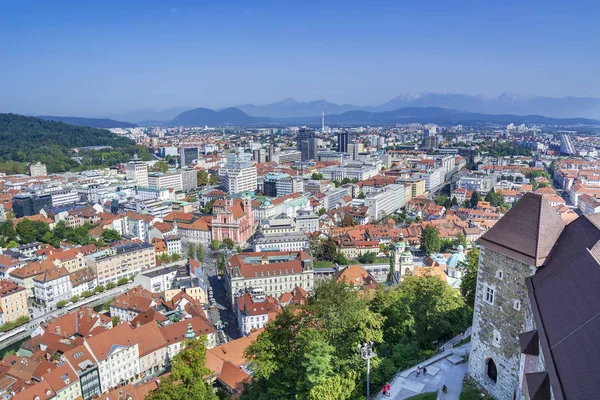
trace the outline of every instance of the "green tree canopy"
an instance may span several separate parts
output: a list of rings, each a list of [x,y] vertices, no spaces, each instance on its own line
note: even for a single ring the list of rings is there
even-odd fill
[[[473,308],[474,306],[477,282],[479,252],[479,248],[474,247],[467,253],[466,262],[460,266],[466,269],[462,278],[460,290],[462,295],[465,300],[466,304]]]
[[[421,241],[421,247],[426,255],[429,255],[433,253],[439,252],[441,248],[441,241],[437,229],[430,225],[428,225],[424,230],[422,234]]]

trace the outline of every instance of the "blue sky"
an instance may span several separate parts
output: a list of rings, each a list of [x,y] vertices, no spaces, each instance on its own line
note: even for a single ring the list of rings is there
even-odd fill
[[[593,2],[513,1],[301,1],[297,0],[263,1],[254,0],[238,1],[7,1],[0,11],[0,112],[88,116],[111,115],[136,109],[200,106],[213,108],[248,103],[263,104],[291,97],[304,101],[322,99],[334,102],[363,105],[383,103],[401,93],[446,92],[495,96],[507,91],[531,95],[600,97],[600,25],[597,21],[600,6]]]

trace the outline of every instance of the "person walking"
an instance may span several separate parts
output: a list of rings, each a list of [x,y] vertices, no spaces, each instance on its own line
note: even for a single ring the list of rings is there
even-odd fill
[[[417,367],[416,372],[416,377],[418,378],[420,374],[421,370],[421,367]]]
[[[382,393],[383,397],[388,397],[387,390],[387,384],[385,384],[382,389]]]
[[[423,374],[425,376],[427,371],[426,367],[424,367],[422,368]]]
[[[447,386],[445,385],[443,385],[442,389],[442,393],[445,394],[447,394]]]
[[[391,386],[389,382],[387,382],[385,386],[386,387],[387,397],[390,397],[391,395]]]

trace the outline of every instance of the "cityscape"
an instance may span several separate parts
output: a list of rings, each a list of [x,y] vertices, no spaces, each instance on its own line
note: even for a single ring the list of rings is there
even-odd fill
[[[600,88],[590,84],[586,92],[569,76],[562,86],[540,76],[521,87],[532,95],[514,95],[511,81],[488,75],[489,86],[476,93],[479,75],[459,93],[435,79],[438,90],[426,81],[442,72],[413,71],[414,82],[371,90],[355,82],[362,95],[333,83],[319,91],[305,80],[321,68],[331,78],[328,54],[320,63],[287,68],[272,58],[271,79],[259,75],[236,93],[231,82],[206,82],[204,94],[192,81],[174,96],[157,80],[170,65],[158,57],[138,69],[140,80],[116,69],[103,90],[94,82],[80,95],[72,86],[85,87],[86,78],[67,65],[72,54],[86,58],[84,47],[131,44],[133,59],[147,42],[137,42],[141,21],[163,28],[176,24],[155,47],[189,45],[179,29],[188,28],[191,36],[227,23],[232,32],[217,39],[224,50],[243,38],[250,17],[257,18],[247,38],[270,36],[235,49],[248,60],[248,71],[229,65],[233,79],[266,64],[255,63],[266,46],[286,40],[302,54],[315,33],[296,31],[298,23],[310,21],[304,13],[319,11],[315,4],[278,4],[258,1],[253,5],[147,5],[118,5],[111,16],[103,6],[26,10],[16,5],[7,8],[8,19],[27,16],[32,24],[55,14],[66,25],[53,28],[56,42],[75,32],[77,17],[89,18],[91,30],[104,20],[103,39],[83,28],[78,46],[48,57],[65,66],[58,83],[69,81],[55,99],[42,95],[57,82],[23,81],[25,71],[11,71],[13,59],[1,68],[15,94],[0,93],[0,398],[7,400],[163,400],[172,399],[225,400],[522,399],[598,399],[596,384],[600,301]],[[401,5],[324,2],[322,19],[344,9],[325,31],[365,18],[365,36],[390,34],[388,22],[429,11]],[[31,59],[44,34],[36,29],[17,41],[32,50],[8,49],[15,59]],[[109,28],[134,10],[140,15],[115,38]],[[351,29],[344,32],[354,39],[329,38],[341,48],[363,45]],[[506,15],[514,8],[490,6],[468,16]],[[212,56],[218,69],[224,54],[199,41],[207,60]],[[381,41],[380,64],[398,39],[390,35]],[[519,53],[538,36],[520,25],[515,28],[525,38]],[[193,28],[187,18],[203,14],[206,26]],[[415,43],[446,41],[423,33]],[[291,17],[285,31],[271,16]],[[15,18],[0,30],[17,34]],[[431,19],[445,26],[444,11],[440,11]],[[534,12],[524,5],[517,22]],[[412,85],[421,85],[422,94],[407,94]],[[513,78],[522,84],[528,73]],[[108,69],[107,59],[94,61]],[[456,80],[468,82],[468,71]],[[225,85],[217,96],[213,85]],[[192,73],[182,64],[181,76]],[[181,33],[182,43],[169,40]]]

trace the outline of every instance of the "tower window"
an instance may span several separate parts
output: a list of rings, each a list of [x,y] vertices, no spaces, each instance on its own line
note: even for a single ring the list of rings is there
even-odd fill
[[[496,277],[501,280],[503,279],[503,272],[502,270],[498,270],[496,274]]]
[[[514,300],[514,302],[513,306],[515,310],[519,311],[521,308],[521,302],[518,300]]]
[[[489,304],[492,305],[493,305],[494,301],[495,291],[492,287],[485,285],[484,290],[484,301]]]

